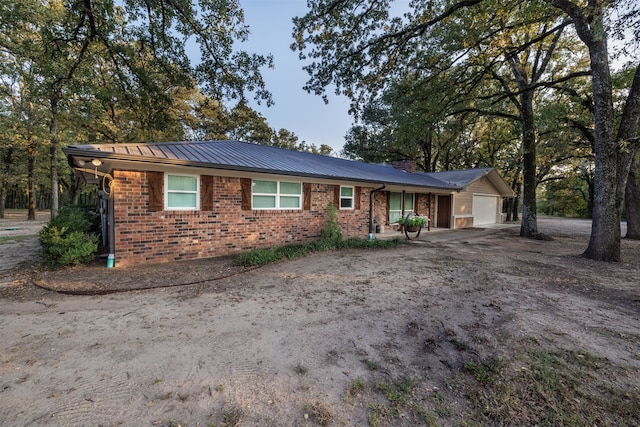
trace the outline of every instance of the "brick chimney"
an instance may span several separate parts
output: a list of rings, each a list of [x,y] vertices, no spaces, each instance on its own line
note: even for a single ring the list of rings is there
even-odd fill
[[[392,165],[393,168],[405,171],[405,172],[414,173],[416,172],[416,164],[415,160],[409,159],[404,159],[406,160],[395,161]]]

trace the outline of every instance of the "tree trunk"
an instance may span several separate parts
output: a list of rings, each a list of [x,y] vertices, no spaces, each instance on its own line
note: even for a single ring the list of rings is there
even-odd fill
[[[640,152],[638,138],[638,132],[640,128],[640,63],[636,68],[633,81],[626,101],[618,132],[617,140],[625,142],[619,152],[618,163],[618,189],[619,205],[626,199],[627,217],[627,238],[640,240]]]
[[[632,163],[628,177],[625,196],[626,200],[627,231],[626,238],[631,239],[640,239],[640,150],[638,150]]]
[[[49,127],[50,133],[50,165],[51,201],[51,219],[54,219],[57,215],[59,207],[59,183],[57,165],[58,137],[57,133],[58,127],[57,123],[58,107],[58,100],[55,96],[50,99],[51,115]]]
[[[27,181],[28,191],[28,211],[27,220],[35,220],[36,218],[35,212],[36,210],[35,175],[35,150],[33,138],[30,134],[30,139],[28,147],[27,173],[28,177]]]
[[[589,2],[590,10],[586,14],[586,7],[582,7],[571,1],[565,0],[545,0],[561,10],[572,18],[577,34],[589,51],[594,103],[594,145],[595,161],[592,229],[589,244],[583,255],[587,258],[602,261],[621,261],[620,246],[621,231],[620,229],[621,207],[618,189],[618,150],[614,128],[615,124],[612,91],[612,84],[609,64],[605,25],[603,19],[605,6],[603,2]]]
[[[520,192],[517,192],[516,195],[513,200],[512,211],[512,221],[516,222],[519,221],[519,216],[520,196]]]
[[[512,220],[512,206],[514,202],[514,198],[507,198],[507,199],[504,204],[505,214],[506,212],[505,221],[506,222],[511,222]]]
[[[621,260],[620,247],[620,240],[621,236],[620,223],[621,214],[617,196],[618,170],[618,149],[616,144],[614,128],[615,124],[612,97],[612,84],[609,66],[606,39],[593,37],[588,43],[591,62],[595,117],[595,137],[594,141],[595,161],[593,211],[592,229],[589,244],[583,255],[588,258],[596,260],[617,262]]]
[[[537,184],[536,163],[536,147],[535,124],[533,109],[533,91],[525,91],[520,95],[521,105],[521,118],[523,130],[523,200],[522,215],[520,235],[524,237],[533,237],[538,234],[537,223],[537,214],[536,191]]]
[[[5,217],[5,207],[6,203],[7,191],[8,179],[6,175],[3,175],[0,184],[0,219],[4,219]]]
[[[3,154],[2,158],[3,162],[2,165],[2,169],[0,172],[0,176],[1,180],[0,185],[0,219],[3,219],[5,216],[5,210],[7,194],[8,182],[8,178],[13,155],[13,148],[9,146]]]

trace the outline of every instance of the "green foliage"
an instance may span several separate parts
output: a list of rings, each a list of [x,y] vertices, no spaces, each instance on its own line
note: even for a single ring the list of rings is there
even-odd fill
[[[388,243],[382,243],[382,241],[370,241],[363,239],[352,239],[342,240],[342,234],[339,225],[337,215],[337,211],[334,205],[330,203],[327,208],[327,217],[325,226],[320,233],[320,240],[304,244],[294,244],[254,250],[240,255],[236,258],[236,262],[240,265],[248,267],[264,265],[285,259],[293,259],[302,257],[314,252],[320,252],[348,248],[383,247],[388,247],[395,244],[394,242]]]
[[[467,361],[464,366],[466,370],[473,374],[477,381],[483,384],[490,384],[494,382],[501,369],[503,364],[501,360],[493,357],[478,363]]]
[[[380,363],[371,360],[367,358],[363,359],[361,361],[367,368],[368,369],[372,371],[376,371],[381,369],[381,367]]]
[[[327,242],[332,242],[336,243],[342,240],[342,233],[338,221],[337,210],[333,203],[329,203],[329,204],[326,210],[327,217],[325,227],[321,230],[320,235],[321,240]]]
[[[398,221],[399,224],[408,227],[420,226],[424,226],[427,225],[427,219],[423,217],[417,216],[413,216],[415,217],[412,217],[407,220],[404,218],[400,218]]]
[[[380,381],[376,385],[376,389],[384,393],[389,401],[394,407],[405,403],[410,396],[417,382],[415,379],[407,377],[402,377],[390,383]]]
[[[396,247],[405,242],[398,239],[390,240],[371,240],[359,238],[351,238],[339,241],[320,240],[304,244],[295,244],[254,250],[244,253],[238,255],[235,260],[236,264],[246,267],[251,267],[260,266],[287,259],[294,259],[303,257],[315,252],[323,252],[344,249],[384,249]]]
[[[88,233],[97,231],[96,227],[99,223],[99,215],[92,212],[86,209],[77,207],[65,207],[60,209],[58,215],[54,218],[50,220],[46,227],[66,228],[75,232]]]
[[[482,386],[469,393],[480,418],[490,425],[496,422],[502,425],[580,426],[591,425],[637,425],[637,410],[640,400],[636,394],[630,393],[622,388],[615,382],[601,382],[595,373],[606,368],[609,361],[583,352],[567,351],[548,351],[538,347],[528,349],[519,363],[524,366],[513,372],[496,373],[494,383],[489,387]],[[618,374],[610,372],[611,378],[616,378]]]
[[[74,208],[65,208],[60,210],[58,216],[50,221],[39,233],[42,250],[43,263],[53,268],[68,265],[75,265],[88,262],[93,260],[98,249],[98,237],[92,233],[96,216],[85,210]]]
[[[244,127],[243,119],[227,111],[224,101],[233,100],[244,106],[251,95],[258,102],[273,103],[261,75],[262,67],[273,67],[272,56],[252,54],[239,49],[250,33],[239,1],[179,0],[164,2],[140,0],[60,1],[21,0],[0,2],[0,164],[0,182],[23,188],[27,185],[10,178],[24,176],[28,163],[29,173],[35,160],[35,177],[44,193],[53,189],[52,211],[57,211],[59,183],[69,188],[64,176],[68,170],[60,170],[59,147],[68,143],[97,142],[137,142],[190,139],[209,130],[207,124],[222,122],[214,137],[224,138]],[[184,42],[185,37],[193,40],[200,47],[200,59],[195,61],[189,59]],[[200,94],[210,99],[214,109],[201,109]],[[50,168],[44,171],[38,170],[46,155]],[[271,128],[264,133],[268,141]]]

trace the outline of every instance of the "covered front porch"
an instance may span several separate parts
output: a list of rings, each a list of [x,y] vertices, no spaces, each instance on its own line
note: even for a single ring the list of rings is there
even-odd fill
[[[435,242],[453,240],[492,234],[501,230],[518,228],[521,222],[509,222],[511,223],[492,224],[479,227],[454,229],[446,228],[430,227],[429,229],[425,227],[421,229],[420,233],[414,232],[407,233],[411,241],[422,242]],[[400,231],[399,227],[390,228],[386,226],[384,232],[380,233],[374,233],[373,238],[381,240],[390,240],[397,239],[406,240],[407,238],[404,231]]]

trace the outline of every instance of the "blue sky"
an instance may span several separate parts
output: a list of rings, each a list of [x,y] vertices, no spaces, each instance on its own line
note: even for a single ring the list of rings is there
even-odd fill
[[[251,104],[258,111],[265,117],[270,127],[277,129],[284,128],[295,133],[301,141],[317,145],[326,144],[333,147],[334,151],[340,151],[344,143],[344,137],[352,123],[352,117],[348,115],[349,102],[346,98],[331,96],[327,106],[320,96],[307,93],[302,88],[309,76],[302,68],[304,63],[298,59],[298,54],[289,48],[292,42],[292,17],[305,15],[307,9],[305,0],[240,0],[245,13],[245,21],[251,32],[248,42],[241,46],[250,53],[273,54],[275,69],[264,69],[262,73],[268,89],[272,93],[275,105],[271,106]],[[331,88],[328,92],[332,95]]]

